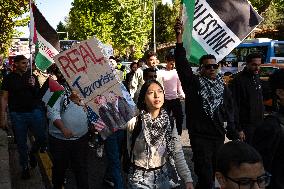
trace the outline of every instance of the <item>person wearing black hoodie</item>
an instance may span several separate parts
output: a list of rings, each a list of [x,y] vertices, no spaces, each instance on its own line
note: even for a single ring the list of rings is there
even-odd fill
[[[234,113],[233,104],[230,91],[225,84],[223,80],[222,75],[218,74],[218,65],[216,62],[216,58],[212,55],[205,55],[201,57],[199,61],[200,65],[200,71],[198,75],[194,74],[190,65],[186,58],[186,52],[183,46],[182,40],[183,26],[179,19],[177,21],[175,27],[177,42],[175,52],[176,69],[180,79],[183,90],[185,94],[185,103],[186,125],[189,133],[190,141],[193,153],[194,169],[198,177],[197,189],[211,189],[214,185],[214,179],[216,155],[217,150],[224,144],[225,134],[231,139],[234,140],[238,138],[238,134],[234,129]]]
[[[251,144],[254,132],[257,126],[262,122],[264,115],[264,110],[262,89],[261,82],[259,76],[259,68],[262,62],[262,55],[257,53],[252,53],[254,54],[249,54],[246,58],[246,67],[240,72],[236,76],[232,81],[230,87],[231,88],[235,104],[235,124],[239,132],[241,140]]]

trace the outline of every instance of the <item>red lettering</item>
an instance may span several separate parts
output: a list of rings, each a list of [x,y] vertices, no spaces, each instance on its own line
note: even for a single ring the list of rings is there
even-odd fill
[[[48,49],[47,54],[50,55],[48,56],[52,58],[52,53],[50,49]]]
[[[103,64],[104,57],[102,57],[98,59],[96,57],[94,53],[90,47],[89,46],[87,42],[85,42],[85,43],[89,50],[92,54],[94,59],[95,59],[95,64],[98,63]]]
[[[71,51],[66,53],[67,56],[73,65],[77,72],[84,71],[86,68],[83,66],[79,68],[74,64],[78,62],[80,63],[78,56],[81,56],[80,52],[76,49],[74,49],[72,50]],[[71,57],[72,53],[75,57],[73,58]]]
[[[95,60],[93,58],[90,54],[84,47],[85,46],[79,45],[80,52],[86,67],[87,69],[87,66],[88,68],[87,63],[90,63],[90,59],[94,64],[96,64]]]
[[[70,65],[71,62],[69,61],[68,57],[64,56],[62,56],[58,58],[58,62],[59,61],[61,66],[65,73],[68,78],[70,78],[70,76],[67,69],[69,68],[72,72],[73,70],[74,75],[76,73],[75,71]],[[67,63],[67,64],[64,63],[68,62]],[[66,65],[63,65],[64,64]]]

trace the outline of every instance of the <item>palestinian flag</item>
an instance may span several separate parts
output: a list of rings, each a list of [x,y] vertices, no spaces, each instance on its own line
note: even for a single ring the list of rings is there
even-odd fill
[[[56,81],[51,78],[48,78],[48,87],[42,99],[43,102],[47,105],[51,107],[53,107],[56,102],[59,98],[64,92],[64,87],[62,86]]]
[[[217,62],[221,61],[226,56],[247,37],[250,33],[262,20],[262,19],[249,3],[247,0],[226,0],[222,1],[218,0],[183,0],[182,19],[184,26],[183,42],[186,49],[189,61],[197,64],[199,59],[202,55],[209,54],[215,55]]]
[[[53,57],[58,54],[59,46],[59,41],[57,33],[49,24],[40,12],[34,3],[34,2],[31,3],[30,16],[30,26],[32,41],[36,46],[35,63],[38,69],[44,71],[53,63],[54,63]]]

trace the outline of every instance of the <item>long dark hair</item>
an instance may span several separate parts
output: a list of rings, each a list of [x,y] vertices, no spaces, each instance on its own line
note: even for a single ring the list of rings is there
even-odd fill
[[[154,80],[149,80],[145,82],[141,88],[140,93],[138,98],[137,107],[141,112],[141,110],[148,111],[147,108],[145,101],[145,97],[148,89],[150,85],[154,83],[160,86],[164,93],[164,90],[162,86],[158,81]]]

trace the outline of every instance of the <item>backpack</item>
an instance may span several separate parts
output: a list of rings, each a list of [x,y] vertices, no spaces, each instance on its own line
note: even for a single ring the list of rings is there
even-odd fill
[[[142,121],[140,113],[136,118],[136,122],[132,133],[131,143],[130,154],[128,153],[127,142],[127,130],[123,131],[125,132],[123,141],[122,146],[123,147],[122,154],[122,168],[124,172],[128,174],[132,163],[131,162],[132,154],[135,142],[137,138],[142,130]]]

